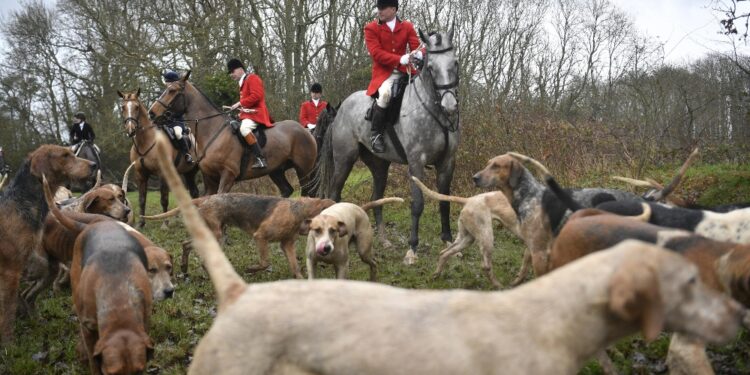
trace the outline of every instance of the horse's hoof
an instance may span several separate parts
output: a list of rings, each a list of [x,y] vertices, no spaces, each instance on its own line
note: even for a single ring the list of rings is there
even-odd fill
[[[413,250],[410,249],[406,254],[403,260],[403,263],[408,266],[413,265],[417,262],[418,257]]]
[[[169,221],[165,220],[165,222],[164,220],[161,226],[161,230],[168,230],[169,228]]]

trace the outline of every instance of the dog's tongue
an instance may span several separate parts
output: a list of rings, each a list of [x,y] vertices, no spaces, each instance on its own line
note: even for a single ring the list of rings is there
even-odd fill
[[[316,248],[316,252],[320,255],[324,255],[325,253],[325,243],[319,243]]]

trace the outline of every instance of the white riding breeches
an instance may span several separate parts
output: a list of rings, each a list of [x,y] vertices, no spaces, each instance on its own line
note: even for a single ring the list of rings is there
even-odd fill
[[[181,140],[183,135],[183,129],[179,126],[174,126],[173,129],[174,134],[176,139],[179,140]]]
[[[253,120],[249,119],[243,119],[241,122],[240,128],[240,132],[243,137],[248,135],[250,133],[257,128],[258,125]]]
[[[398,71],[394,71],[381,85],[378,90],[378,94],[377,105],[382,108],[387,108],[389,104],[392,94],[392,89],[393,85],[398,79],[404,75],[404,74]]]

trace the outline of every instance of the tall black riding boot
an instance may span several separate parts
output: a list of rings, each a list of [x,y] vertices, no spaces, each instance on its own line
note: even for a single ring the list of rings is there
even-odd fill
[[[381,153],[385,152],[385,144],[383,134],[386,124],[386,109],[379,106],[376,104],[372,106],[371,133],[371,144],[373,152],[377,153]]]
[[[178,143],[180,150],[184,155],[185,161],[189,164],[193,164],[194,162],[189,152],[189,142],[186,136],[182,136],[184,137],[178,141]]]
[[[251,168],[254,169],[262,169],[267,167],[267,164],[265,156],[261,148],[258,144],[257,142],[251,146],[252,150],[255,155],[256,159],[255,163],[253,164]]]

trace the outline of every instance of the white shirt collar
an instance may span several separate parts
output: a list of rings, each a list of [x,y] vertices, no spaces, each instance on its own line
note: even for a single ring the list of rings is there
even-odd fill
[[[320,99],[312,99],[313,102],[316,107],[319,105]]]
[[[386,22],[387,25],[390,29],[392,32],[395,28],[395,24],[396,25],[397,18],[394,18],[393,20]]]
[[[83,130],[85,122],[81,121],[83,122],[79,123],[80,129]]]
[[[241,88],[242,86],[242,85],[246,76],[247,76],[247,72],[243,74],[243,75],[238,82],[238,84]]]

